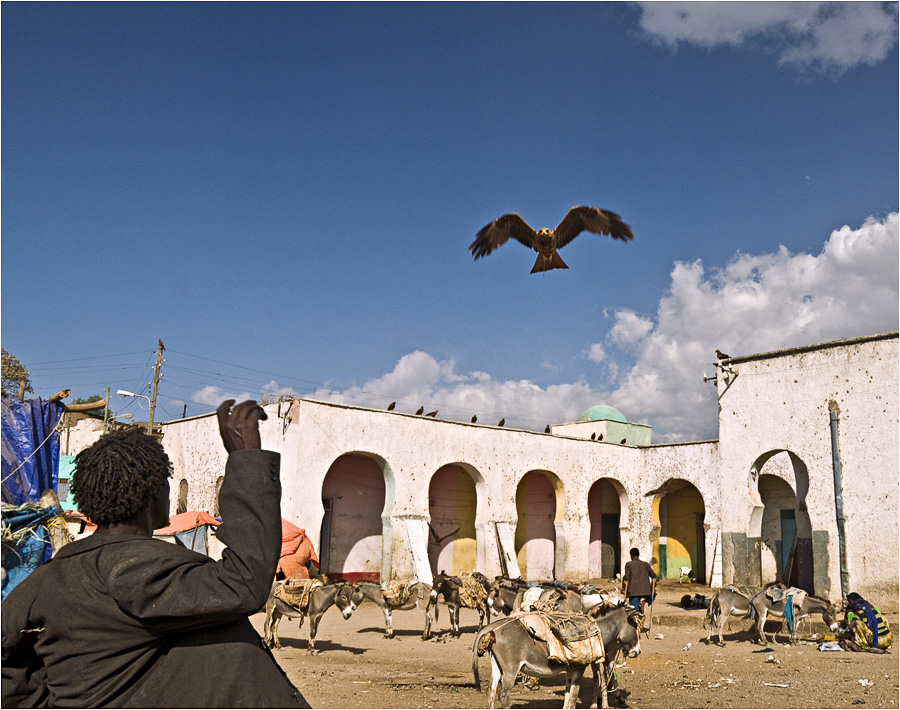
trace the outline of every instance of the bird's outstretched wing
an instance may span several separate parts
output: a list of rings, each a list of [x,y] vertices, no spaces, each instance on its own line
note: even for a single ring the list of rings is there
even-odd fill
[[[528,247],[534,248],[536,235],[534,230],[527,224],[521,216],[516,213],[508,213],[494,220],[479,231],[474,242],[468,247],[476,260],[489,254],[507,241],[511,237]]]
[[[617,240],[627,241],[633,239],[633,233],[631,227],[622,221],[618,214],[597,208],[584,206],[577,206],[571,208],[555,230],[557,250],[570,242],[583,231],[589,231],[596,234],[608,235]]]

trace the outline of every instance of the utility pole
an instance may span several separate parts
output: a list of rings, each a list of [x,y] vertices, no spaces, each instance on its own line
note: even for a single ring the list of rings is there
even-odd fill
[[[166,361],[162,359],[162,354],[165,350],[164,344],[158,338],[158,345],[156,361],[154,369],[154,376],[151,395],[148,428],[148,434],[153,435],[153,426],[158,384],[161,376],[160,372],[162,364]]]
[[[106,435],[108,431],[109,419],[109,405],[110,391],[108,386],[105,391],[105,402],[103,419],[104,425],[103,430],[103,434]]]

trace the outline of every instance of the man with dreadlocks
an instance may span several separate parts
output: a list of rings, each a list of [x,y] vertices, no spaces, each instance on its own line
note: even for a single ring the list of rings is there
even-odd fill
[[[275,572],[281,545],[279,454],[261,450],[258,421],[267,417],[257,403],[226,401],[217,409],[219,429],[228,457],[219,500],[223,523],[216,534],[226,545],[221,561],[151,537],[153,530],[168,524],[170,462],[159,441],[134,428],[106,436],[78,455],[72,485],[79,508],[99,527],[92,536],[70,543],[11,592],[2,606],[2,707],[310,707],[285,676],[247,618],[264,606]]]

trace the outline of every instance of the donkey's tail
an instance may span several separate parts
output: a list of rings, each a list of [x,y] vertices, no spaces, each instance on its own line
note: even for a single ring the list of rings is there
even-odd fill
[[[491,648],[496,641],[496,635],[494,631],[485,627],[477,632],[473,643],[472,662],[472,667],[475,687],[480,691],[481,687],[478,665],[478,657],[485,655],[492,656]]]
[[[426,615],[429,613],[431,608],[434,607],[434,619],[436,623],[438,621],[439,615],[438,593],[436,590],[432,589],[426,609]]]

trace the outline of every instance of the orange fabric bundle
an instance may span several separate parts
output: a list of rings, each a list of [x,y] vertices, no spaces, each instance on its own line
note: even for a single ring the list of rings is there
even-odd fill
[[[300,579],[305,579],[309,577],[309,572],[305,564],[310,561],[318,568],[320,564],[314,548],[304,530],[282,518],[282,545],[278,568],[287,578]]]

